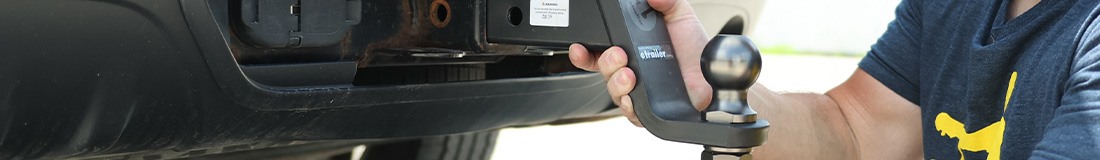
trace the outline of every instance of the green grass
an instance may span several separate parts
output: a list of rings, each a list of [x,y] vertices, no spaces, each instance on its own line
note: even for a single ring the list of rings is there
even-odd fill
[[[807,51],[799,50],[791,46],[787,45],[775,45],[773,46],[764,46],[760,48],[761,54],[770,55],[777,55],[800,56],[830,56],[843,57],[862,58],[866,53],[858,53],[836,52]]]

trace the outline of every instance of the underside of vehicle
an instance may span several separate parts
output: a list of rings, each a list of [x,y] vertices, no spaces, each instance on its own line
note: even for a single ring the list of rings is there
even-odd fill
[[[602,75],[573,68],[562,45],[570,35],[543,35],[549,42],[512,35],[537,33],[526,21],[528,0],[119,0],[43,1],[15,1],[0,7],[0,45],[3,49],[0,59],[0,159],[154,159],[179,158],[266,159],[276,157],[303,159],[361,156],[373,159],[489,159],[498,128],[580,122],[619,115],[617,108],[611,104]],[[721,32],[745,32],[745,17],[738,15]],[[575,7],[585,8],[587,1],[573,1]],[[576,20],[572,25],[599,25]]]

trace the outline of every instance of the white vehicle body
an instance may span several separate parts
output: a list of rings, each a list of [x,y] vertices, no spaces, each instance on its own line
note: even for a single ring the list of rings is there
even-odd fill
[[[731,34],[752,35],[764,7],[764,0],[689,0],[688,2],[691,4],[709,36],[713,36],[719,34]]]

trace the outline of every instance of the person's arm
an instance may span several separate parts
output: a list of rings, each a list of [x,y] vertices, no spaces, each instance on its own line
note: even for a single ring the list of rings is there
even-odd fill
[[[865,58],[860,62],[860,66],[849,79],[824,94],[806,93],[796,93],[778,94],[759,87],[753,88],[756,103],[750,98],[750,105],[754,105],[762,117],[773,122],[769,142],[759,150],[761,157],[780,156],[784,159],[920,159],[923,155],[923,144],[920,111],[920,107],[913,103],[919,102],[919,58],[921,54],[919,44],[922,40],[919,1],[903,0],[897,8],[895,20],[889,24],[889,28],[872,47]],[[803,148],[818,148],[807,154],[789,154],[799,151]],[[773,137],[783,137],[782,143],[771,143],[778,139]],[[812,80],[811,76],[805,79]]]
[[[895,93],[861,69],[857,69],[849,79],[824,94],[814,93],[778,93],[771,91],[760,85],[754,86],[750,91],[750,104],[760,113],[762,118],[769,120],[773,124],[769,131],[768,140],[765,145],[755,151],[755,155],[761,159],[918,159],[922,156],[921,125],[918,107]]]
[[[857,69],[850,79],[825,94],[813,93],[776,93],[760,85],[752,87],[749,94],[750,104],[761,114],[761,118],[769,120],[772,124],[765,144],[754,152],[754,156],[763,159],[913,159],[921,157],[921,134],[919,108],[893,90],[912,91],[912,86],[887,86],[861,69]],[[699,58],[708,38],[688,3],[683,0],[649,0],[650,5],[658,11],[664,13],[678,61],[692,102],[698,110],[704,109],[711,99],[711,88],[703,78],[699,66]],[[633,71],[627,67],[626,55],[621,48],[613,47],[601,53],[590,54],[582,45],[572,45],[570,49],[570,58],[574,65],[585,70],[600,72],[608,79],[608,90],[615,104],[619,105],[626,117],[633,123],[640,126],[634,113],[629,94],[636,82]],[[875,64],[886,61],[898,63],[874,65],[876,73],[883,73],[885,69],[896,72],[894,68],[913,69],[912,64],[898,58],[903,56],[891,56],[900,53],[895,51],[913,50],[914,37],[912,25],[906,24],[911,16],[895,21],[883,39],[892,41],[875,45],[872,50],[893,53],[889,54],[870,54],[873,60],[864,63]],[[912,77],[908,75],[882,76],[895,81]],[[908,11],[899,6],[899,16]],[[915,74],[914,70],[908,70],[905,74]],[[911,97],[916,94],[905,92]],[[904,87],[892,90],[893,87]]]
[[[1055,111],[1053,119],[1047,124],[1046,132],[1031,154],[1031,159],[1094,159],[1100,156],[1100,23],[1097,19],[1100,14],[1100,10],[1095,10],[1085,24],[1084,31],[1078,35],[1077,49],[1061,101],[1061,105]]]

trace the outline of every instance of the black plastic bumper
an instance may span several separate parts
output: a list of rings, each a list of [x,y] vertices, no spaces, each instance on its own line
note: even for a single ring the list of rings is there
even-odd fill
[[[157,0],[153,1],[21,1],[0,7],[0,18],[11,23],[0,23],[0,44],[6,49],[0,56],[0,159],[46,157],[59,158],[163,149],[182,151],[197,148],[276,142],[345,139],[385,139],[449,134],[476,131],[519,125],[540,124],[562,119],[589,117],[611,109],[604,81],[597,73],[574,73],[536,77],[448,83],[389,86],[364,86],[340,85],[297,87],[278,87],[260,84],[248,78],[233,58],[226,29],[205,0]]]

